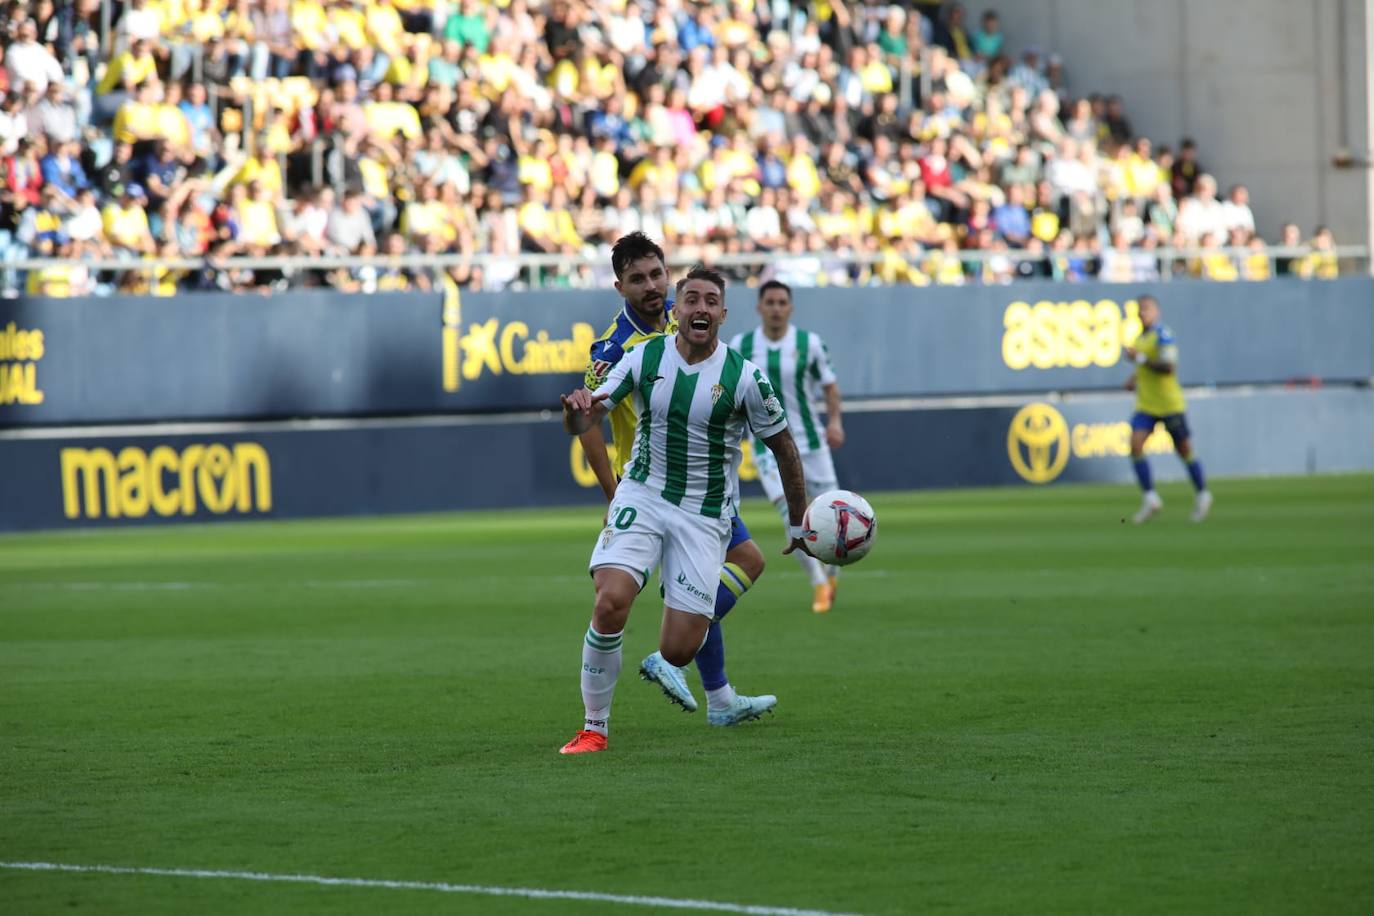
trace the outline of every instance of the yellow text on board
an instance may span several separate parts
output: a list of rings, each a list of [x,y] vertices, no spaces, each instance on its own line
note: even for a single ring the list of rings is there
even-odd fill
[[[1078,423],[1070,427],[1061,413],[1051,405],[1044,403],[1031,403],[1020,409],[1013,418],[1009,427],[1007,443],[1009,461],[1019,477],[1031,483],[1044,484],[1058,479],[1071,458],[1078,459],[1122,458],[1130,454],[1131,426],[1125,421],[1106,423]],[[1173,451],[1172,441],[1161,425],[1155,429],[1144,445],[1147,454],[1161,454]]]
[[[106,448],[63,448],[60,453],[62,493],[66,518],[143,518],[151,514],[162,517],[194,515],[202,509],[214,515],[270,512],[272,503],[270,458],[264,447],[251,441],[231,444],[193,444],[179,450],[164,444],[148,450],[129,445],[116,453]]]
[[[1137,300],[1128,300],[1122,306],[1113,300],[1103,299],[1093,303],[1080,299],[1072,301],[1013,302],[1005,308],[1003,320],[1002,357],[1007,368],[1019,371],[1030,368],[1047,369],[1064,367],[1085,368],[1090,366],[1111,367],[1120,361],[1123,347],[1132,343],[1142,330]]]
[[[568,337],[556,337],[547,329],[532,330],[524,321],[501,322],[493,317],[485,322],[468,324],[466,334],[460,326],[444,326],[443,331],[443,390],[456,392],[464,381],[477,380],[485,371],[494,375],[509,374],[581,374],[585,369],[591,345],[597,337],[591,324],[574,323]]]
[[[16,322],[11,321],[0,330],[0,406],[17,405],[35,405],[43,402],[44,394],[39,385],[37,368],[46,351],[43,330],[20,328]]]

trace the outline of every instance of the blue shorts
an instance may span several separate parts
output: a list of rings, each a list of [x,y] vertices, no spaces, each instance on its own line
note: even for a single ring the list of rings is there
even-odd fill
[[[1189,439],[1191,434],[1184,413],[1158,416],[1142,412],[1135,412],[1131,419],[1131,428],[1148,434],[1153,432],[1157,424],[1163,423],[1176,446],[1181,442]]]
[[[730,539],[727,548],[727,552],[742,543],[751,539],[750,533],[740,517],[734,515],[731,519],[731,526]]]

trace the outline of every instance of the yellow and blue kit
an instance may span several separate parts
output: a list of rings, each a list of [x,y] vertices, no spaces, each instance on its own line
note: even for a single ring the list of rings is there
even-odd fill
[[[1190,451],[1192,438],[1185,413],[1186,403],[1178,375],[1178,346],[1172,331],[1161,323],[1144,329],[1134,342],[1139,361],[1135,371],[1136,395],[1135,412],[1131,419],[1131,429],[1148,434],[1152,433],[1158,424],[1163,423],[1185,463],[1193,485],[1206,502],[1194,517],[1196,521],[1204,517],[1210,504],[1210,495],[1206,495],[1206,479],[1200,460]],[[1153,477],[1148,462],[1143,454],[1132,460],[1138,482],[1148,498],[1154,491]],[[1149,363],[1169,363],[1173,371],[1161,372],[1153,369]],[[1161,505],[1156,495],[1156,504],[1151,514]]]
[[[1175,337],[1167,326],[1157,324],[1143,330],[1132,345],[1146,360],[1136,367],[1136,404],[1132,424],[1133,428],[1152,431],[1157,422],[1164,422],[1173,439],[1188,438],[1185,416],[1186,403],[1177,372],[1178,349]],[[1151,368],[1150,362],[1167,362],[1174,366],[1174,371],[1164,373]]]
[[[645,325],[642,319],[634,313],[626,302],[609,327],[591,346],[584,382],[588,389],[594,390],[600,386],[610,371],[633,346],[658,336],[675,333],[676,323],[672,316],[673,301],[665,303],[665,329],[661,331]],[[609,417],[615,447],[611,462],[613,471],[617,479],[621,478],[630,453],[630,445],[634,440],[637,418],[631,398],[627,398],[611,411]]]

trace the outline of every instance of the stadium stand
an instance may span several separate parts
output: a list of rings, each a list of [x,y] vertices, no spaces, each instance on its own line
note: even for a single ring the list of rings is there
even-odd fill
[[[1275,273],[1326,279],[1338,273],[1331,234],[1319,228],[1302,255],[1274,260],[1265,254],[1243,185],[1222,194],[1190,139],[1170,148],[1134,134],[1123,101],[1068,86],[1069,63],[1033,47],[1011,59],[994,10],[970,24],[959,4],[879,4],[842,0],[551,0],[131,0],[121,3],[8,0],[0,75],[0,291],[53,296],[331,285],[348,290],[427,289],[438,280],[425,268],[227,270],[218,260],[233,255],[459,253],[587,255],[603,264],[614,237],[641,228],[685,258],[774,253],[766,274],[796,285],[892,283],[995,283],[1037,277],[1139,281],[1179,272],[1219,281],[1265,279]],[[204,258],[205,268],[94,271],[69,263],[22,271],[4,265],[45,257]],[[526,281],[519,269],[455,266],[449,278],[465,288],[498,289]],[[600,271],[582,267],[542,280],[578,288],[606,282]],[[1177,264],[1152,253],[1160,248],[1200,250]]]

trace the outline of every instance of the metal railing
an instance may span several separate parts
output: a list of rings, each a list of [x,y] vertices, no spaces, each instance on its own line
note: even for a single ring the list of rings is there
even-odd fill
[[[66,267],[83,267],[91,273],[116,273],[169,271],[276,271],[294,273],[360,269],[441,271],[456,267],[499,267],[527,278],[514,285],[524,288],[544,288],[546,277],[587,267],[609,272],[609,255],[524,253],[517,255],[447,253],[443,254],[410,253],[399,255],[286,255],[214,257],[127,257],[84,259],[25,257],[0,262],[0,272],[35,271]],[[698,262],[725,269],[746,269],[759,274],[796,264],[800,260],[823,262],[825,270],[892,266],[891,256],[872,252],[834,251],[723,253],[706,246],[701,252],[669,254],[668,266],[682,269]],[[1279,276],[1277,261],[1304,258],[1315,251],[1310,246],[1270,246],[1260,249],[1245,247],[1126,249],[1120,253],[1141,263],[1153,260],[1160,279],[1195,276],[1189,266],[1206,258],[1225,256],[1238,266],[1261,253],[1267,259],[1268,277]],[[961,250],[954,254],[931,249],[898,262],[918,269],[932,259],[943,259],[981,268],[990,262],[1043,262],[1089,259],[1100,261],[1108,252],[1033,252],[1022,250]],[[1336,256],[1340,275],[1371,275],[1371,247],[1346,245],[1322,253]],[[1096,275],[1098,281],[1111,278]]]

